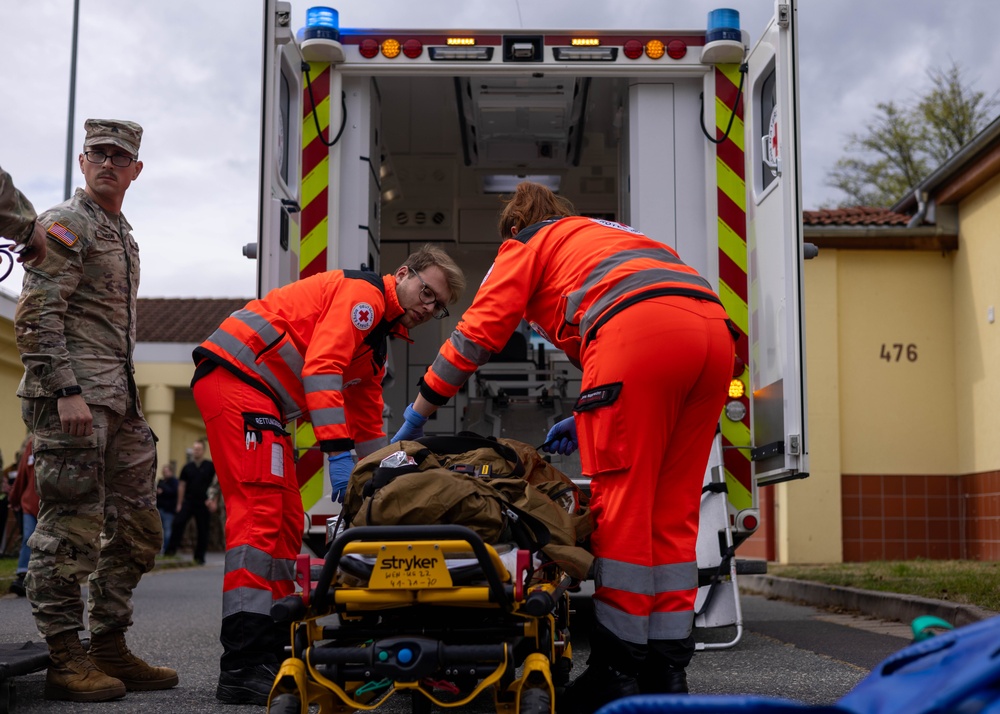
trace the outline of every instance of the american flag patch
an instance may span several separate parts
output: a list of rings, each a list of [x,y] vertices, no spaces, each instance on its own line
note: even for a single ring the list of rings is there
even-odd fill
[[[78,236],[68,228],[57,222],[48,228],[48,233],[68,247],[72,247],[78,241]]]

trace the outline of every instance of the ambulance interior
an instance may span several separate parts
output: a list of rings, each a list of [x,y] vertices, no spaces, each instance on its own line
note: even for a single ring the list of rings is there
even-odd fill
[[[714,271],[704,229],[708,212],[705,183],[709,154],[698,121],[703,80],[701,73],[668,79],[612,76],[571,76],[539,72],[530,77],[520,76],[380,76],[372,79],[381,117],[382,179],[380,267],[383,273],[397,268],[411,251],[430,241],[446,249],[465,271],[468,289],[447,318],[414,329],[412,346],[396,340],[391,347],[393,379],[385,392],[392,430],[398,426],[404,409],[418,391],[418,381],[471,302],[501,243],[496,226],[503,196],[525,177],[545,183],[572,202],[580,214],[625,222],[678,249],[684,259],[712,279]],[[569,414],[580,387],[580,374],[557,349],[526,332],[527,354],[514,354],[521,367],[505,363],[503,382],[514,374],[527,388],[503,387],[511,399],[489,398],[491,386],[476,378],[426,426],[428,432],[452,433],[466,429],[541,445],[549,424]],[[559,381],[555,403],[539,399],[546,380]],[[576,455],[562,466],[570,474],[579,468]],[[532,363],[548,374],[531,373]]]

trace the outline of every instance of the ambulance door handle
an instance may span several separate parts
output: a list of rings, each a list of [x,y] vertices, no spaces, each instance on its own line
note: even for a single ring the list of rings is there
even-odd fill
[[[298,202],[292,199],[285,199],[281,199],[281,203],[287,213],[291,214],[300,212],[301,208]]]
[[[772,161],[768,161],[768,148],[769,136],[761,136],[762,159],[761,159],[764,164],[769,167],[773,175],[777,177],[781,175],[781,168],[780,157]]]

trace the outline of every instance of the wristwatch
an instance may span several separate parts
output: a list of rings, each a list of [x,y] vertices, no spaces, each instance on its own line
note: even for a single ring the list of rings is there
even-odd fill
[[[82,389],[78,384],[66,387],[55,390],[54,394],[56,398],[61,398],[69,396],[82,394]]]

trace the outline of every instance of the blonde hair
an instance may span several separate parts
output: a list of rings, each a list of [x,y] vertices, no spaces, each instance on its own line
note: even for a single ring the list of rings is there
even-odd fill
[[[502,241],[511,237],[511,230],[515,227],[519,231],[528,226],[553,217],[563,217],[576,215],[576,211],[569,200],[554,193],[543,185],[525,180],[516,187],[514,195],[505,201],[498,223],[498,230]]]
[[[463,272],[450,256],[443,250],[430,244],[426,244],[415,252],[411,253],[404,264],[411,272],[417,272],[432,266],[438,266],[444,274],[451,293],[449,304],[454,304],[459,300],[466,284]]]

